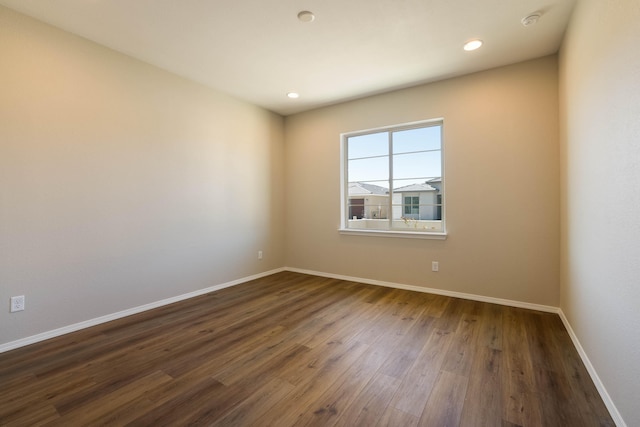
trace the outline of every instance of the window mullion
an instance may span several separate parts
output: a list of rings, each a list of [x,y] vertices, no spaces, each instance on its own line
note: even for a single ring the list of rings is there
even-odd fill
[[[388,228],[390,231],[393,227],[393,195],[394,197],[393,188],[393,133],[388,131],[389,153],[389,182],[388,213]]]

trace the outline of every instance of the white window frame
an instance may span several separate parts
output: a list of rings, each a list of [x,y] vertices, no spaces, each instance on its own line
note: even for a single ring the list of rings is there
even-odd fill
[[[340,227],[338,231],[342,234],[365,236],[392,237],[434,239],[443,240],[447,238],[447,233],[445,216],[446,212],[445,182],[445,135],[444,118],[426,120],[345,133],[341,133],[340,152],[340,164],[341,200]],[[385,132],[394,132],[431,126],[441,126],[440,152],[441,170],[441,189],[440,193],[442,197],[441,212],[441,231],[408,231],[392,228],[393,212],[393,191],[390,184],[388,210],[390,228],[379,230],[348,228],[348,215],[349,209],[348,196],[348,161],[347,142],[349,137]],[[392,183],[393,177],[392,154],[389,152],[389,178]],[[402,206],[402,212],[404,212],[404,206]]]

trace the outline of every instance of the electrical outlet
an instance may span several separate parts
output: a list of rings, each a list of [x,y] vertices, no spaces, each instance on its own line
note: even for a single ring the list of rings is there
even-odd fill
[[[25,310],[25,296],[23,295],[21,296],[15,296],[10,298],[10,312],[16,312]]]
[[[260,251],[258,251],[258,260],[262,260],[263,258],[263,253],[260,249]]]
[[[439,262],[437,261],[433,261],[432,264],[432,271],[434,272],[438,272],[439,270]]]

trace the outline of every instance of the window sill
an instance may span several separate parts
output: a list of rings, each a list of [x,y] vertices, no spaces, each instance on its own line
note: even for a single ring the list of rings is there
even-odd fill
[[[361,230],[341,228],[337,230],[340,234],[349,235],[381,237],[409,238],[418,239],[447,240],[447,233],[420,232],[385,230]]]

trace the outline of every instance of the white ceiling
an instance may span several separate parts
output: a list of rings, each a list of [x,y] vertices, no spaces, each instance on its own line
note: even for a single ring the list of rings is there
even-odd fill
[[[491,68],[556,53],[576,0],[0,0],[1,4],[73,33],[247,101],[284,115],[360,97]],[[486,43],[476,52],[464,52],[461,45],[475,37]],[[534,12],[543,12],[537,25],[525,27],[520,22],[523,17]],[[311,23],[300,22],[296,15],[303,10],[311,10],[317,18]],[[297,91],[301,96],[296,100],[287,99],[286,92]]]

